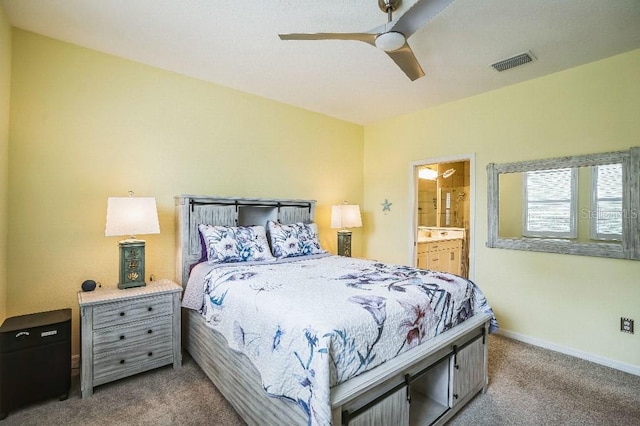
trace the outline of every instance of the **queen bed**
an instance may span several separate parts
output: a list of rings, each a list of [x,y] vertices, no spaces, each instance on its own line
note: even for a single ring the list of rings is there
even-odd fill
[[[186,195],[176,197],[176,276],[185,288],[183,299],[183,345],[247,424],[350,424],[442,424],[487,385],[487,334],[498,326],[481,291],[470,281],[453,275],[376,262],[330,255],[320,247],[314,222],[315,201],[302,200],[252,199]]]

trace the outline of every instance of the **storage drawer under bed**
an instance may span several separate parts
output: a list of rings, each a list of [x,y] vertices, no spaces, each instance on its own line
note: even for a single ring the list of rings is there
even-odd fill
[[[385,384],[363,394],[343,407],[341,414],[341,425],[357,426],[372,425],[442,425],[455,413],[458,404],[471,398],[484,384],[486,340],[488,330],[485,326],[478,329],[476,334],[469,338],[460,339],[456,343],[436,351],[405,372],[403,376],[396,376]]]

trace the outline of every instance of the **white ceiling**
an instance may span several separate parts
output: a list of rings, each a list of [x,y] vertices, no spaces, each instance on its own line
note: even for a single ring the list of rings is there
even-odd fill
[[[412,83],[384,52],[362,42],[333,40],[315,41],[281,41],[277,33],[304,32],[365,32],[386,22],[387,16],[380,11],[375,0],[0,0],[13,26],[68,42],[215,83],[356,123],[365,124],[445,103],[640,48],[640,0],[457,0],[408,40],[426,75]],[[501,73],[494,71],[490,64],[528,50],[534,54],[536,61]],[[405,0],[393,17],[398,19],[416,0]]]

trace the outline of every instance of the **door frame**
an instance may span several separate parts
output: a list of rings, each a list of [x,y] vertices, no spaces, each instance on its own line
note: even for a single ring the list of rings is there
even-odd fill
[[[454,155],[413,161],[410,164],[409,177],[409,194],[410,216],[408,222],[410,226],[409,233],[409,251],[410,256],[408,264],[414,267],[417,267],[417,253],[418,205],[418,169],[423,166],[430,164],[443,163],[450,163],[464,161],[469,161],[470,173],[470,186],[469,203],[470,209],[469,216],[469,245],[468,249],[469,263],[468,279],[473,280],[475,276],[475,255],[476,213],[475,209],[476,205],[476,166],[475,153],[467,153]]]

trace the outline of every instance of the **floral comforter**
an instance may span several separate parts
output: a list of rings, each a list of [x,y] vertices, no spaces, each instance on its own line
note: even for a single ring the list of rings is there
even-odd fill
[[[277,262],[239,263],[217,265],[199,264],[192,273],[183,300],[183,307],[200,310],[210,327],[224,334],[231,348],[247,355],[260,372],[264,389],[268,394],[294,401],[308,416],[309,424],[326,425],[332,423],[329,388],[376,366],[464,321],[478,312],[492,312],[482,293],[473,282],[454,275],[339,256],[319,255]],[[490,332],[498,328],[493,318]]]

